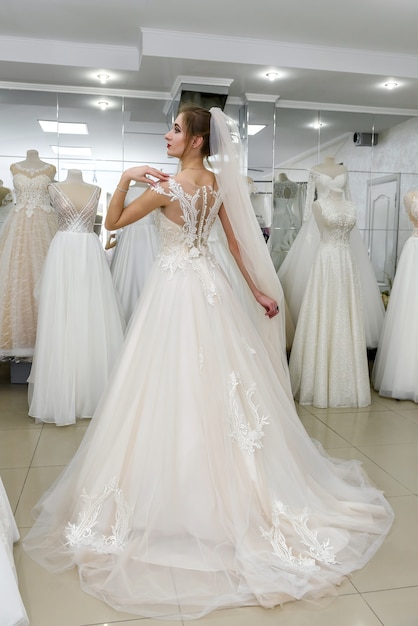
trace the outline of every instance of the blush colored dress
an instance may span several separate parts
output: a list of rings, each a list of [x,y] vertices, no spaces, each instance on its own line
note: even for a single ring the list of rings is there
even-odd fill
[[[370,483],[358,462],[330,459],[308,436],[261,339],[208,246],[208,238],[223,199],[215,188],[181,184],[171,177],[166,185],[156,185],[154,191],[170,198],[170,212],[178,217],[172,222],[163,210],[157,210],[156,219],[162,248],[131,320],[125,343],[99,407],[73,460],[35,508],[36,522],[25,538],[25,548],[36,561],[56,572],[77,565],[83,589],[119,610],[139,615],[182,620],[197,618],[217,608],[256,605],[270,607],[295,598],[325,595],[350,572],[361,567],[373,556],[391,527],[393,512],[381,492]]]
[[[29,169],[13,163],[11,167],[16,198],[16,203],[7,216],[0,233],[0,358],[31,359],[35,345],[38,309],[38,304],[35,292],[50,243],[57,230],[57,218],[51,204],[47,189],[56,172],[54,165],[45,164],[41,169]]]

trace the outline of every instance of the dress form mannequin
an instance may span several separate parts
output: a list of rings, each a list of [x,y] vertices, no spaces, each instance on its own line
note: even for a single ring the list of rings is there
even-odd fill
[[[75,169],[69,169],[65,181],[53,183],[58,186],[59,186],[78,209],[84,207],[93,191],[97,186],[84,181],[81,170]]]
[[[10,189],[4,186],[3,182],[4,181],[0,180],[0,206],[7,204],[13,201],[12,193]]]
[[[313,203],[312,212],[320,234],[320,241],[309,276],[299,315],[289,364],[293,393],[300,403],[324,408],[331,407],[360,407],[370,405],[370,388],[362,300],[357,266],[350,250],[350,233],[356,222],[356,209],[350,201],[346,200],[342,189],[329,189],[326,195],[319,193],[321,200]],[[323,191],[319,182],[319,192]]]
[[[417,278],[418,254],[418,189],[413,189],[405,194],[403,199],[405,208],[413,226],[411,235],[404,245],[398,263],[393,283],[380,340],[372,373],[372,379],[374,387],[382,396],[418,402],[418,333],[416,321],[418,314],[418,282]]]
[[[119,303],[103,248],[94,230],[94,223],[101,192],[100,187],[83,182],[81,170],[70,170],[64,182],[50,184],[47,189],[58,218],[58,231],[52,241],[45,261],[38,291],[39,311],[36,342],[31,372],[28,381],[29,414],[39,422],[48,422],[63,425],[74,424],[78,418],[91,418],[123,341],[124,325]]]
[[[326,156],[322,162],[312,168],[314,170],[320,172],[329,176],[333,178],[347,171],[347,169],[342,163],[337,163],[334,157],[330,156]]]
[[[31,360],[35,343],[38,306],[34,291],[38,283],[45,257],[50,243],[57,229],[57,218],[52,208],[47,190],[48,185],[54,178],[56,170],[55,166],[40,160],[37,150],[28,150],[25,160],[9,165],[12,175],[16,201],[5,220],[0,233],[0,292],[2,296],[0,300],[0,358],[19,360],[23,359]]]

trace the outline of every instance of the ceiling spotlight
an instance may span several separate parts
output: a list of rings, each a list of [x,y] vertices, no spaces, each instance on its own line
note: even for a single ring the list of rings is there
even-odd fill
[[[397,86],[398,88],[398,83],[394,81],[391,81],[384,84],[384,85],[387,89],[391,90],[396,88]]]
[[[102,111],[106,110],[109,105],[109,102],[105,101],[100,101],[99,100],[98,105]]]
[[[266,73],[266,77],[271,81],[273,81],[279,77],[279,73],[275,71],[271,71]]]
[[[97,76],[102,84],[106,83],[107,81],[110,77],[108,74],[104,73],[101,73],[97,75]]]
[[[319,121],[317,121],[313,123],[312,122],[311,127],[315,129],[319,129],[323,127],[324,125],[324,123]]]

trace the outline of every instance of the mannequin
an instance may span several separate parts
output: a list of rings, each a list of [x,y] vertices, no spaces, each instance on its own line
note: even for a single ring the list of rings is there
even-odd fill
[[[356,210],[353,204],[344,198],[343,189],[330,189],[325,196],[320,183],[318,190],[321,200],[313,203],[312,212],[320,233],[320,241],[310,273],[302,303],[290,358],[289,366],[293,393],[300,403],[322,408],[333,407],[362,407],[370,404],[370,389],[362,301],[357,267],[350,250],[350,232],[356,223]]]
[[[52,204],[57,212],[59,227],[49,249],[45,262],[39,287],[39,313],[36,342],[28,389],[29,415],[35,418],[37,422],[49,422],[61,426],[75,423],[78,418],[91,418],[108,379],[109,374],[123,341],[124,325],[119,302],[115,291],[103,248],[94,230],[94,223],[101,190],[98,186],[84,182],[81,170],[70,169],[64,182],[50,184],[48,189]]]
[[[273,212],[272,225],[269,243],[270,254],[276,271],[278,271],[290,248],[297,234],[297,230],[300,226],[299,211],[299,188],[297,183],[290,180],[285,173],[280,173],[273,186]]]
[[[12,191],[8,188],[4,186],[3,180],[0,180],[0,232],[2,227],[2,226],[11,210],[12,209],[13,199]]]
[[[312,168],[314,170],[327,175],[333,178],[343,173],[347,173],[347,168],[341,163],[337,163],[333,156],[326,156],[323,161]]]
[[[0,233],[0,292],[3,296],[0,300],[0,358],[19,360],[31,360],[35,343],[38,305],[34,293],[39,280],[44,260],[50,243],[57,229],[57,218],[51,206],[47,188],[57,172],[54,165],[41,161],[37,150],[28,150],[25,160],[11,164],[10,169],[13,175],[13,181],[16,198],[16,202],[6,219]]]
[[[379,395],[418,403],[418,333],[416,323],[418,312],[418,282],[417,277],[418,255],[418,189],[412,189],[405,194],[403,202],[413,227],[411,235],[405,243],[400,256],[391,292],[380,340],[372,373],[373,384]]]
[[[308,185],[303,223],[291,248],[279,269],[278,273],[293,320],[297,326],[300,310],[311,268],[316,255],[320,239],[317,224],[312,215],[312,207],[316,193],[319,201],[328,196],[331,191],[342,191],[344,199],[351,202],[351,196],[348,181],[348,170],[343,164],[337,163],[333,157],[328,156],[321,163],[311,168],[308,178]],[[382,327],[385,312],[375,273],[366,248],[355,223],[350,234],[350,244],[353,256],[356,260],[359,269],[359,273],[367,348],[373,349],[377,347]]]

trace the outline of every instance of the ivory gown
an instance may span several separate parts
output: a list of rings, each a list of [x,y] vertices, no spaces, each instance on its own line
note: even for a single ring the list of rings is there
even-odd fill
[[[350,572],[363,566],[379,548],[391,526],[393,513],[382,493],[371,484],[358,462],[331,459],[309,438],[286,391],[287,376],[272,365],[268,351],[206,244],[222,199],[212,187],[183,186],[170,177],[166,193],[159,184],[154,191],[171,196],[170,211],[177,207],[179,224],[167,218],[163,210],[157,211],[156,219],[161,241],[161,251],[133,316],[122,351],[110,381],[78,452],[61,476],[35,507],[36,522],[24,541],[25,548],[35,560],[55,572],[77,565],[83,589],[120,610],[140,615],[171,619],[194,619],[217,608],[251,605],[270,607],[295,598],[327,595]]]

